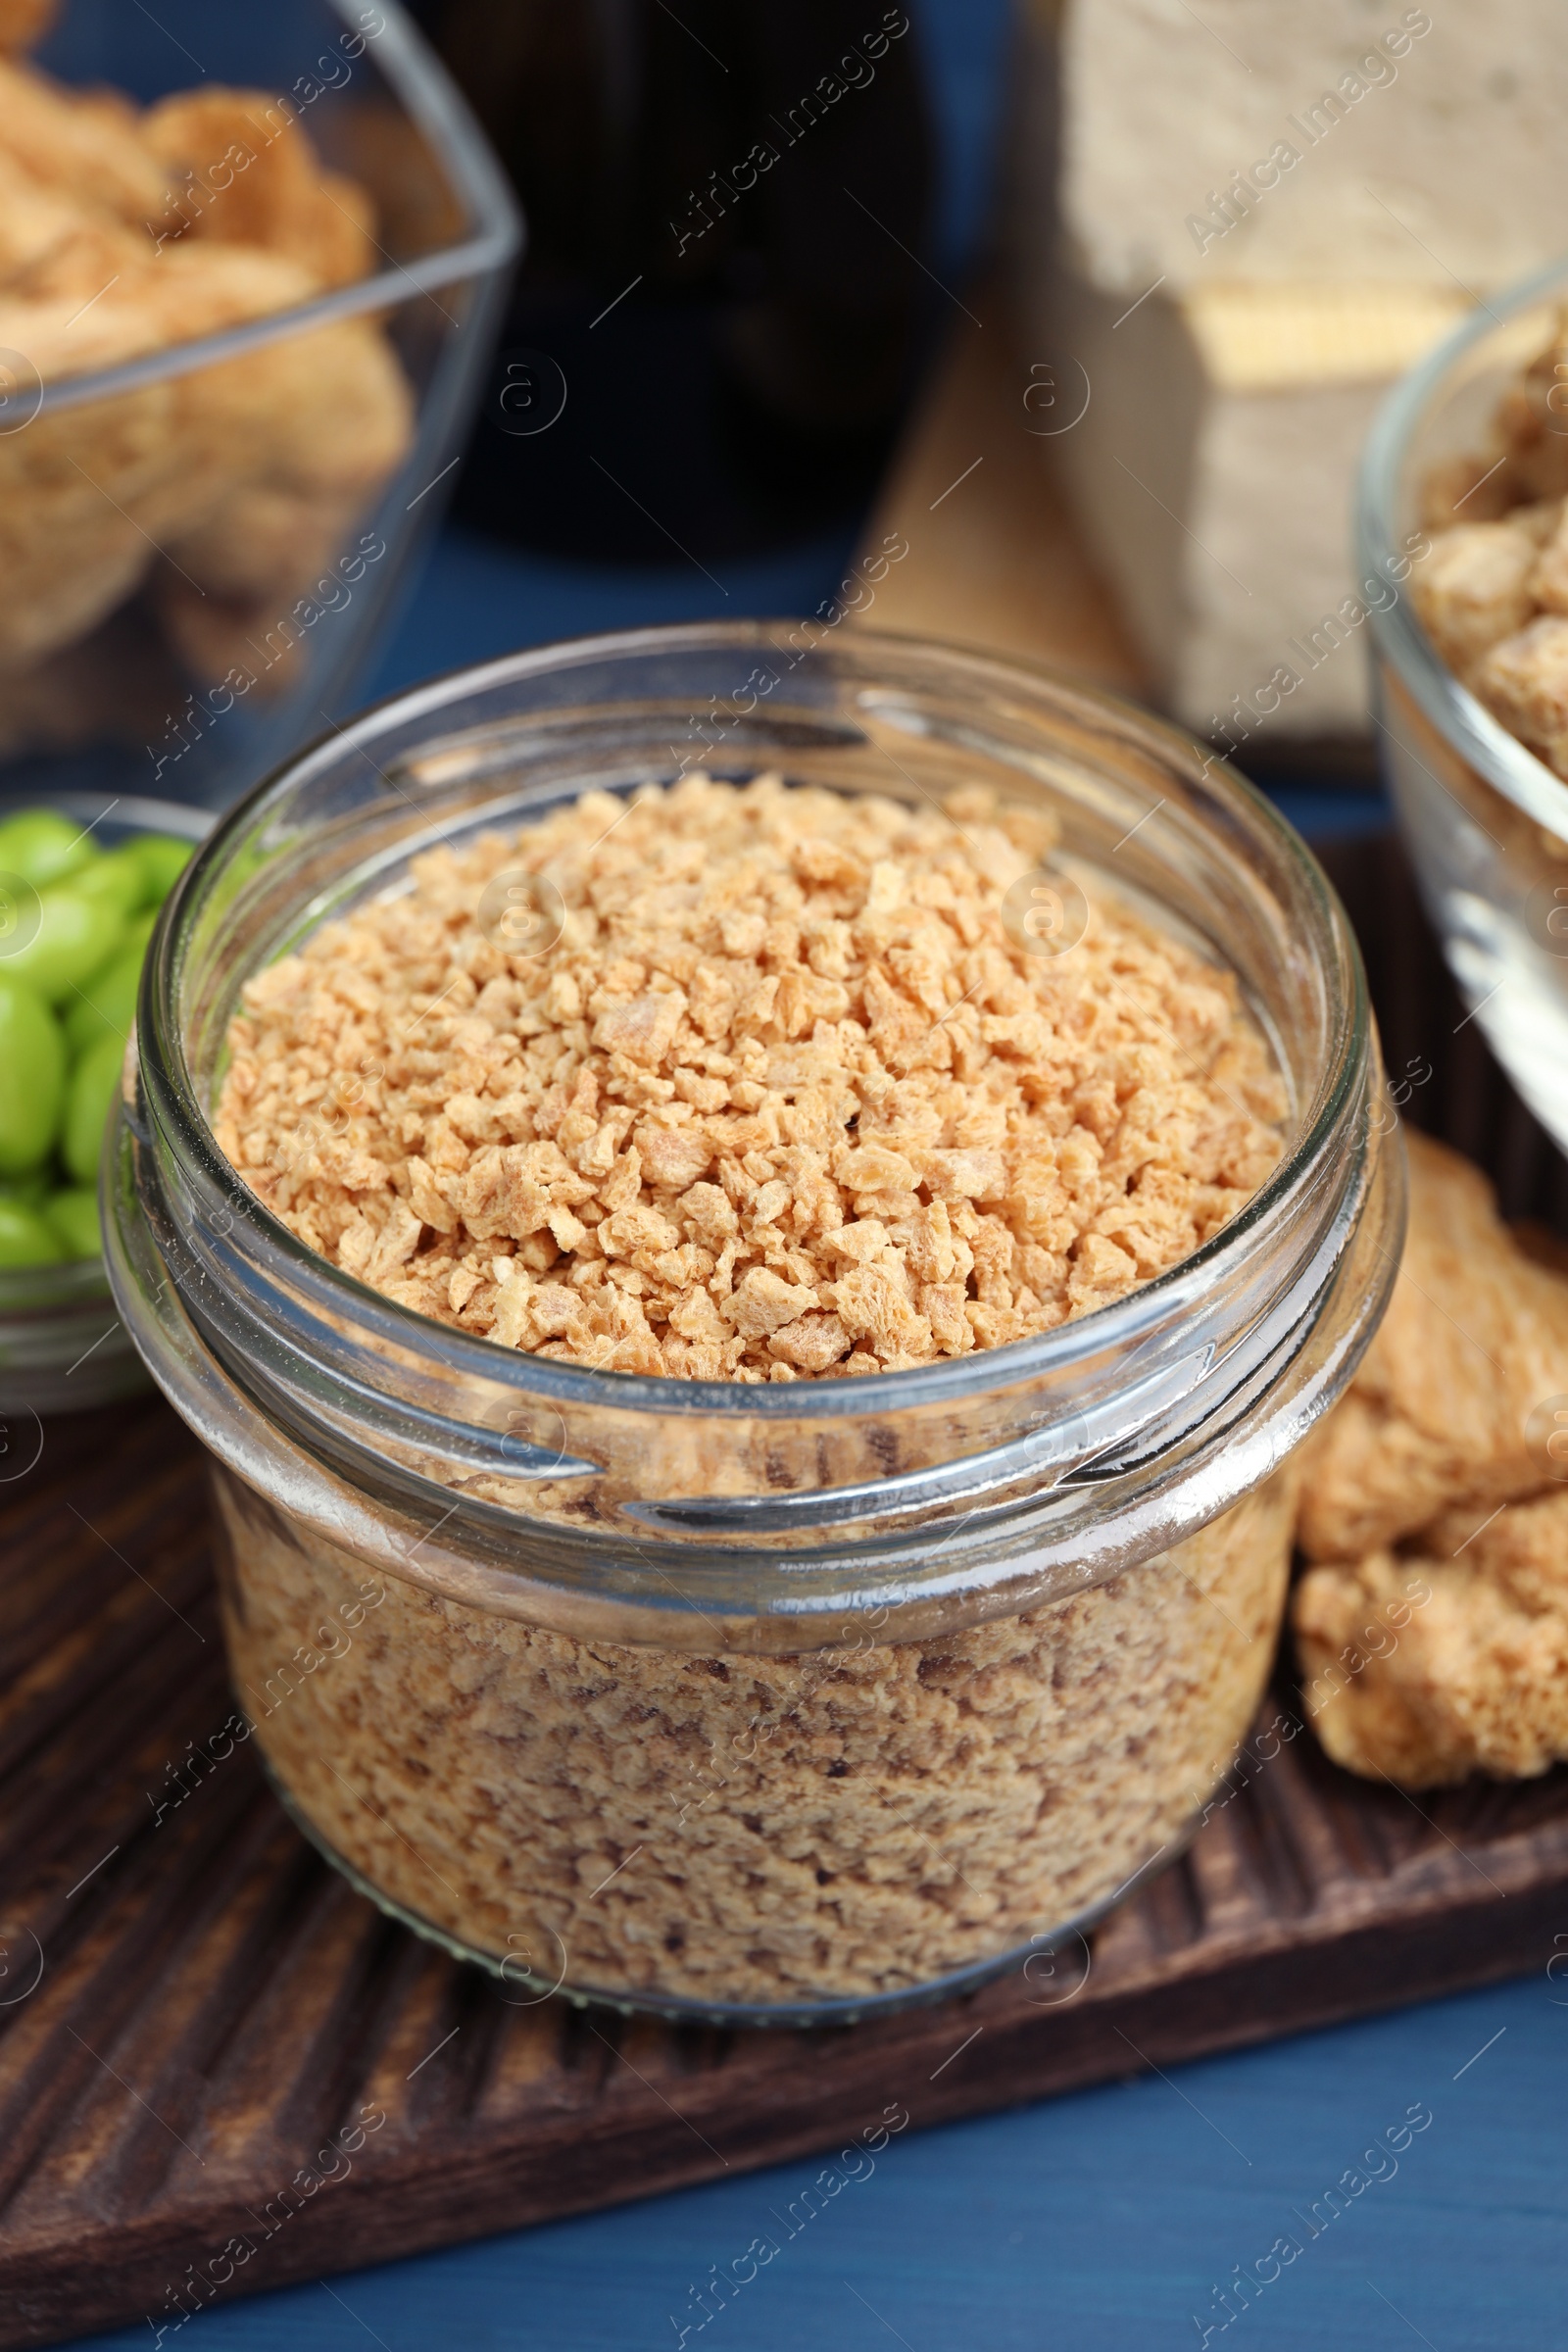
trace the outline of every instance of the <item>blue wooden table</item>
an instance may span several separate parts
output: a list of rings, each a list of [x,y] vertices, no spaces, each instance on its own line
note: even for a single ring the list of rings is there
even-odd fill
[[[864,2175],[788,2235],[790,2207],[820,2168],[810,2161],[206,2312],[180,2332],[181,2352],[363,2352],[368,2341],[407,2352],[664,2352],[682,2342],[741,2352],[1148,2352],[1202,2343],[1269,2352],[1393,2352],[1421,2343],[1438,2352],[1557,2352],[1568,2340],[1564,2105],[1568,1997],[1544,1970],[1530,1980],[977,2122],[902,2134]],[[780,2251],[703,2326],[702,2282],[765,2234]],[[1237,2267],[1271,2278],[1249,2306],[1228,2282]],[[147,2328],[98,2340],[131,2350],[149,2344]]]

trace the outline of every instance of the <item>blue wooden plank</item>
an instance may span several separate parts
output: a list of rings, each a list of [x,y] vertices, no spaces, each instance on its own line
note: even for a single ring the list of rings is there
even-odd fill
[[[219,2309],[188,2323],[180,2352],[353,2352],[375,2340],[391,2352],[621,2352],[698,2344],[746,2352],[868,2352],[900,2342],[910,2352],[1146,2352],[1201,2341],[1264,2352],[1392,2352],[1423,2342],[1438,2352],[1558,2352],[1566,2337],[1562,2250],[1568,2216],[1563,2119],[1568,2001],[1548,1978],[1522,1982],[989,2119],[920,2132],[918,2086],[889,2085],[912,2110],[914,2127],[809,2217],[800,2198],[822,2168],[812,2160]],[[778,2248],[704,2324],[701,2288],[760,2239]],[[1282,2239],[1298,2246],[1247,2309],[1233,2282]],[[145,2325],[96,2340],[117,2352],[149,2345]],[[1216,2293],[1230,2280],[1234,2319],[1227,2324]],[[1431,2118],[1398,2146],[1410,2116]]]
[[[720,588],[694,563],[652,570],[584,564],[516,550],[454,526],[439,537],[364,697],[371,701],[444,670],[562,638],[655,624],[809,613],[834,595],[848,567],[858,526],[853,517],[841,531],[822,535],[782,553],[718,564]]]

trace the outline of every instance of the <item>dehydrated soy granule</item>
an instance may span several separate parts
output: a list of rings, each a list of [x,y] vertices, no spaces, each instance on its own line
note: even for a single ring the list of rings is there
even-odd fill
[[[941,808],[760,779],[740,787],[698,776],[624,801],[594,791],[521,831],[417,857],[407,886],[361,906],[249,984],[215,1122],[220,1146],[256,1192],[307,1245],[394,1299],[509,1347],[618,1371],[757,1382],[911,1367],[1036,1334],[1112,1301],[1192,1253],[1249,1199],[1279,1159],[1285,1092],[1232,975],[1106,895],[1093,898],[1085,936],[1055,955],[1007,929],[1002,901],[1051,854],[1053,822],[974,787]],[[481,910],[487,884],[518,871],[547,878],[565,912],[559,938],[519,954]]]
[[[1023,1614],[927,1640],[778,1657],[701,1653],[576,1639],[383,1573],[373,1580],[383,1597],[361,1619],[353,1610],[367,1563],[271,1509],[227,1472],[219,1472],[225,1628],[237,1689],[274,1774],[327,1846],[402,1909],[507,1968],[578,1987],[710,2003],[777,2004],[897,1993],[1056,1935],[1183,1841],[1251,1721],[1272,1660],[1287,1578],[1296,1481],[1289,1467],[1181,1545],[1105,1583]],[[357,1630],[318,1670],[300,1671],[344,1620]],[[1069,1980],[1032,1984],[1045,2006]]]

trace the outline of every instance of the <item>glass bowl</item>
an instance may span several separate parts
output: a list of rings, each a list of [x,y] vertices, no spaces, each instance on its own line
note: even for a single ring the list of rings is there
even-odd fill
[[[1403,586],[1421,554],[1422,487],[1435,464],[1485,449],[1498,395],[1552,339],[1568,290],[1568,264],[1558,264],[1479,309],[1398,386],[1380,414],[1364,453],[1357,499],[1358,576],[1390,582],[1391,599],[1369,612],[1374,649],[1374,716],[1383,763],[1427,907],[1457,984],[1488,1041],[1537,1118],[1568,1152],[1568,785],[1484,708],[1438,656]],[[1568,436],[1568,403],[1557,423]]]
[[[326,1854],[390,1912],[500,1976],[512,1999],[565,1995],[744,2025],[844,2021],[1030,1966],[1181,1848],[1246,1731],[1270,1668],[1289,1568],[1296,1445],[1341,1392],[1384,1307],[1401,1244],[1402,1153],[1379,1103],[1379,1059],[1355,942],[1321,869],[1270,805],[1175,729],[1017,664],[909,639],[757,622],[643,632],[533,652],[433,683],[337,731],[235,808],[193,862],[154,945],[104,1207],[115,1297],[157,1380],[214,1456],[224,1621],[239,1706],[285,1802]],[[219,1151],[208,1116],[244,982],[334,913],[400,886],[411,856],[532,819],[594,786],[620,793],[698,768],[923,803],[975,783],[1059,822],[1071,879],[1092,900],[1098,875],[1230,966],[1275,1048],[1291,1108],[1279,1168],[1209,1243],[1112,1306],[1036,1337],[913,1368],[777,1385],[638,1376],[526,1354],[409,1311],[312,1252],[267,1210]]]
[[[103,1260],[97,1257],[27,1269],[0,1269],[0,1415],[24,1418],[82,1409],[117,1399],[146,1386],[146,1373],[116,1312]],[[34,794],[0,790],[0,820],[29,807],[47,806],[88,829],[107,847],[147,832],[170,833],[198,844],[212,827],[211,813],[160,800],[82,793]]]
[[[8,617],[0,633],[0,786],[21,793],[86,788],[221,807],[347,706],[440,508],[482,380],[505,278],[520,235],[514,205],[466,105],[396,1],[294,0],[285,8],[240,8],[178,0],[148,10],[70,0],[33,61],[66,85],[110,86],[143,107],[199,83],[202,103],[219,105],[223,84],[264,96],[233,139],[215,129],[211,161],[188,169],[147,226],[152,266],[113,274],[67,319],[68,298],[7,301],[0,352],[0,510],[6,516]],[[371,271],[311,295],[312,276],[279,253],[174,234],[232,187],[258,186],[293,118],[328,171],[352,177],[374,201]],[[332,193],[319,198],[323,221],[347,223],[351,214]]]

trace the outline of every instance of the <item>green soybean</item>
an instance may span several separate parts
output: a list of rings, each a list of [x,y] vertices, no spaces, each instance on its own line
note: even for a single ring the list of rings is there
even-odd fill
[[[26,1175],[0,1179],[0,1198],[18,1201],[28,1207],[40,1208],[55,1186],[46,1167],[40,1167]]]
[[[0,822],[0,872],[16,874],[40,889],[88,865],[97,855],[95,843],[80,824],[47,808],[24,811]]]
[[[24,925],[9,953],[0,955],[0,972],[26,983],[49,1002],[60,1002],[109,960],[122,943],[125,928],[122,915],[114,906],[97,902],[72,883],[47,888],[39,893],[37,929],[27,936]]]
[[[121,1040],[109,1034],[87,1049],[71,1077],[60,1154],[69,1173],[83,1185],[95,1180],[110,1107],[118,1090],[124,1049]]]
[[[65,1033],[69,1052],[74,1062],[100,1037],[114,1033],[122,1045],[127,1041],[136,1006],[140,976],[150,930],[156,919],[156,908],[133,918],[124,942],[109,961],[84,984],[69,1002],[65,1013]]]
[[[126,847],[138,859],[143,875],[142,905],[156,907],[162,904],[193,854],[194,844],[171,835],[146,834],[135,837]]]
[[[132,843],[101,856],[69,878],[72,892],[112,912],[122,922],[145,902],[145,874]]]
[[[56,1191],[44,1205],[42,1213],[70,1259],[84,1259],[102,1255],[102,1242],[97,1190],[95,1184]]]
[[[13,1200],[0,1198],[0,1269],[17,1269],[58,1263],[66,1253],[65,1246],[53,1228],[38,1211]]]
[[[55,1139],[66,1086],[66,1051],[61,1026],[36,992],[0,966],[0,1177],[23,1176],[42,1162]]]

